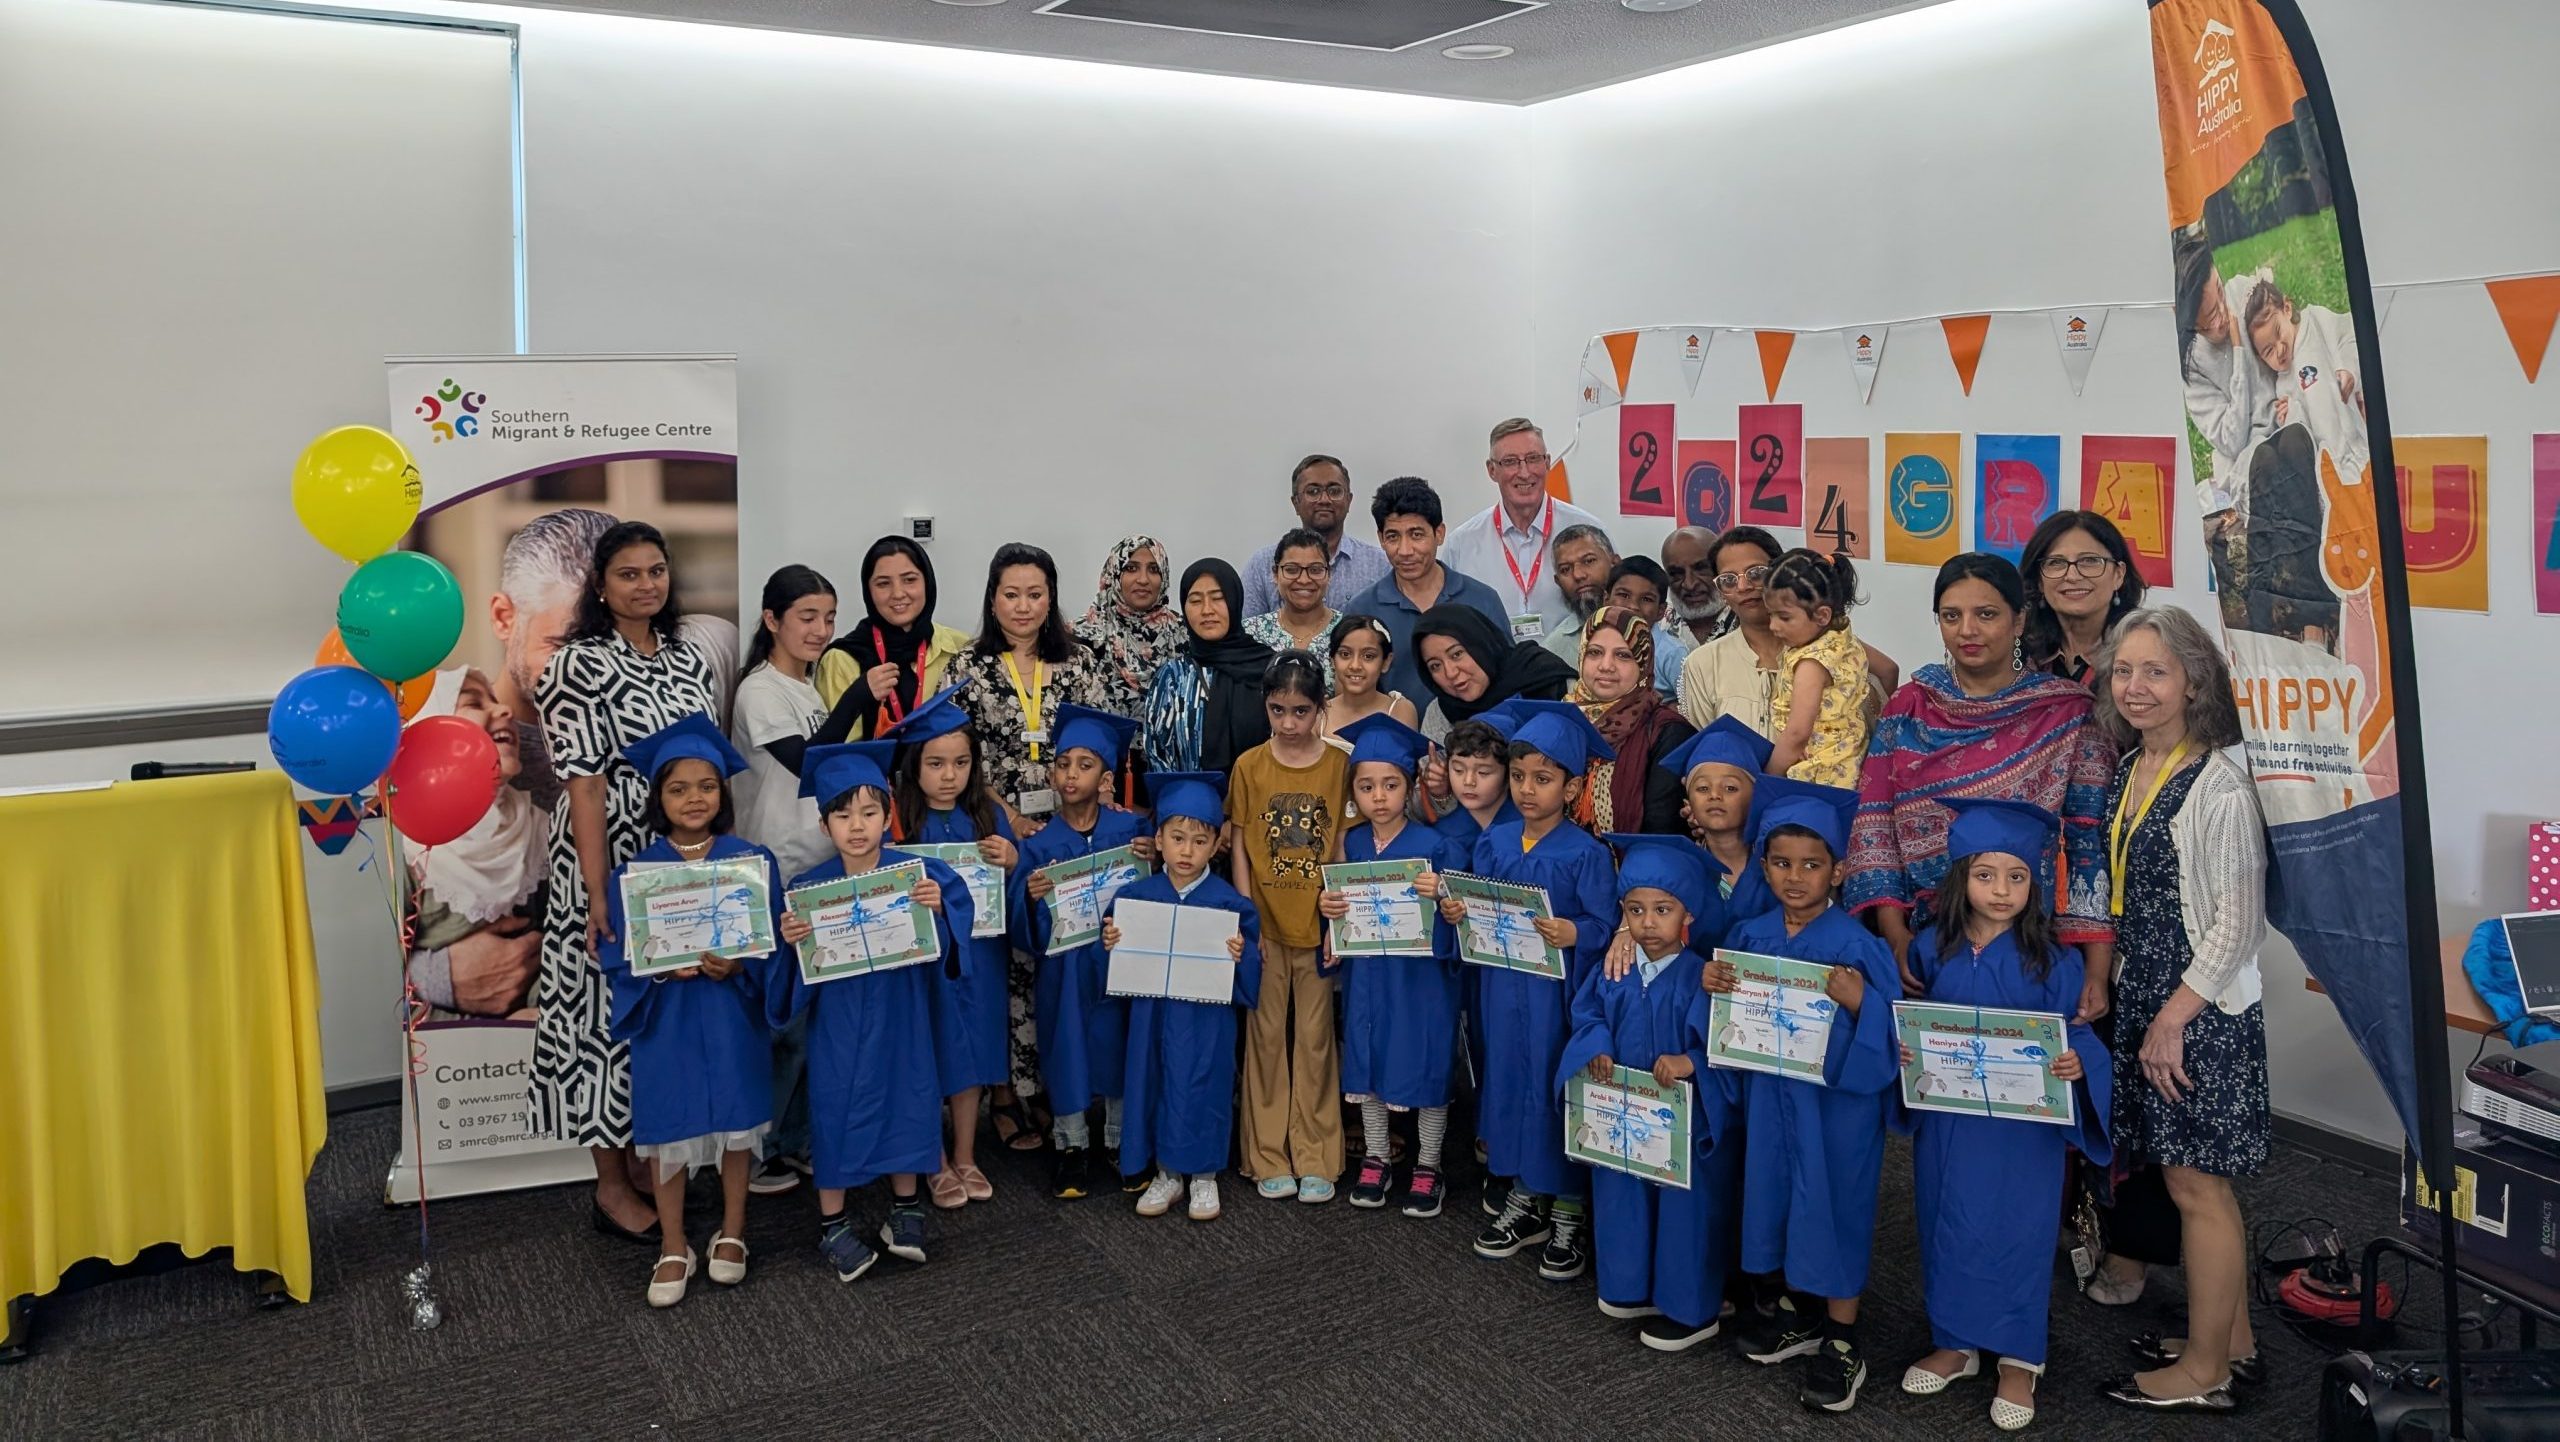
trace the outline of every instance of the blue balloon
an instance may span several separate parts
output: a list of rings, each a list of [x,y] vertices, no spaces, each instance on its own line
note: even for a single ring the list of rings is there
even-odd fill
[[[322,666],[303,672],[282,688],[271,709],[267,735],[271,752],[281,769],[304,788],[330,795],[350,795],[374,783],[388,767],[400,741],[401,723],[396,701],[380,680],[354,666]]]

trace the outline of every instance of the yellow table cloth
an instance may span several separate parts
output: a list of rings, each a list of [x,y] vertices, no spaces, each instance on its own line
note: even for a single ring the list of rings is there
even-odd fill
[[[308,1301],[313,1277],[304,1184],[326,1131],[316,973],[294,796],[283,774],[265,771],[115,784],[106,790],[0,797],[0,1300],[51,1291],[69,1266],[91,1256],[124,1263],[152,1244],[177,1242],[190,1256],[229,1246],[236,1269],[279,1273],[292,1298]]]

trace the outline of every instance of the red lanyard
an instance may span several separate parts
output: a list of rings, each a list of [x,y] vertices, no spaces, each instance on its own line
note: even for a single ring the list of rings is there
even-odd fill
[[[1543,504],[1541,539],[1537,552],[1525,579],[1510,549],[1501,522],[1497,519],[1496,532],[1497,543],[1520,591],[1524,611],[1530,607],[1532,593],[1540,577],[1553,527],[1553,499],[1550,495]]]
[[[887,721],[881,729],[885,730],[903,720],[910,709],[898,696],[894,686],[891,694],[880,702],[880,709]],[[919,695],[921,700],[928,652],[930,644],[929,640],[919,645],[914,664]],[[875,651],[885,663],[891,659],[887,651],[885,635],[875,623],[868,623],[875,640]]]

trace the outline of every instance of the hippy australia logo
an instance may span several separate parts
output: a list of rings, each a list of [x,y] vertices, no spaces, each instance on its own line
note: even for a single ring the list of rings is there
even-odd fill
[[[2240,119],[2245,108],[2236,49],[2237,31],[2216,17],[2207,19],[2191,62],[2197,67],[2194,85],[2196,129],[2192,140],[2199,147],[2213,140]]]
[[[2297,376],[2300,389],[2308,390],[2318,383],[2320,372],[2316,366],[2305,364],[2298,368]]]
[[[481,427],[480,412],[487,402],[485,393],[466,391],[450,377],[432,392],[421,396],[413,411],[431,429],[433,442],[440,445],[444,440],[469,438],[479,434]]]

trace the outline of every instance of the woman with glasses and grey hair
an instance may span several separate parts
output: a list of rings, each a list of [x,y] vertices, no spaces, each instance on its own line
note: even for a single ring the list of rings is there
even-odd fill
[[[2027,598],[2024,652],[2028,664],[2085,686],[2091,684],[2093,662],[2115,622],[2142,604],[2147,585],[2120,530],[2106,516],[2090,510],[2062,510],[2045,519],[2032,534],[2019,561]]]

